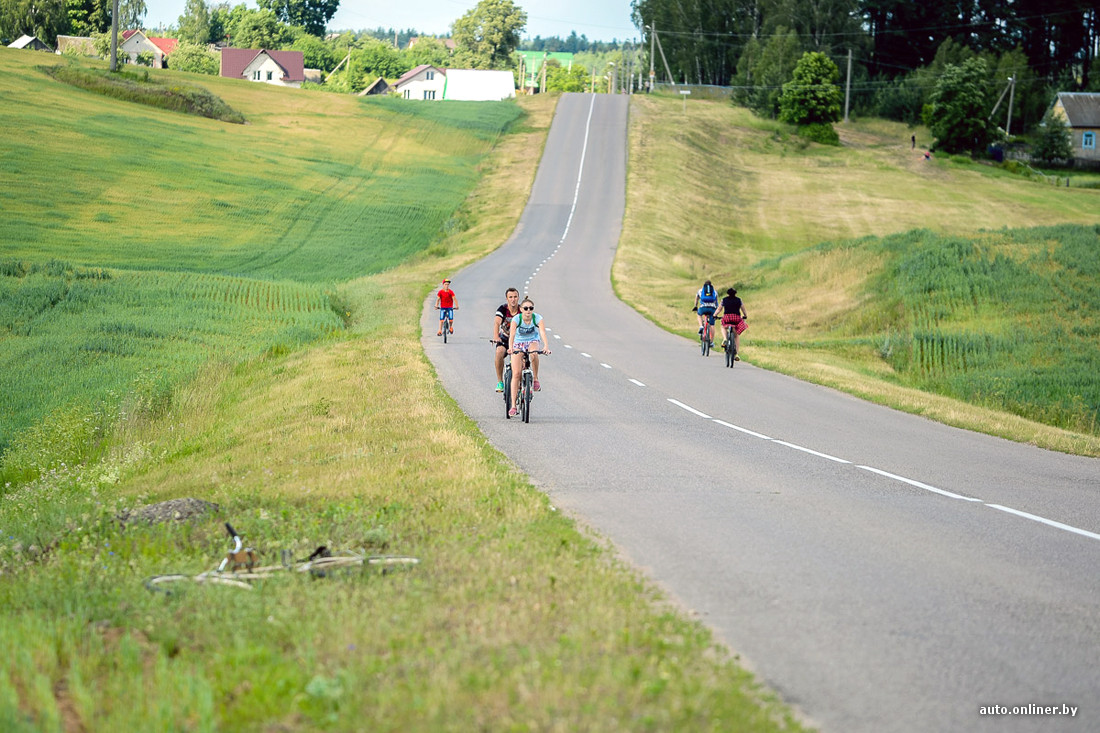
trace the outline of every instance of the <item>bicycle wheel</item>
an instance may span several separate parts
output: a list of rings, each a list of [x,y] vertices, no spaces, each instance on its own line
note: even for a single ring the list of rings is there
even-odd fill
[[[442,335],[444,344],[448,343],[448,336],[450,329],[450,319],[444,319],[442,323]]]
[[[710,333],[708,326],[704,325],[703,331],[700,337],[701,341],[701,350],[702,356],[706,357],[709,353]]]
[[[526,372],[523,376],[523,380],[521,388],[522,402],[522,410],[521,408],[522,419],[524,423],[529,423],[530,417],[531,404],[533,395],[533,386],[532,382],[533,378],[530,372]]]
[[[504,389],[503,393],[504,403],[504,410],[506,419],[510,419],[509,411],[511,406],[511,401],[510,394],[512,378],[512,372],[510,364],[505,367],[504,376]]]
[[[146,588],[153,592],[160,592],[170,595],[175,592],[173,588],[182,583],[220,585],[251,590],[252,586],[240,578],[214,572],[209,572],[196,575],[172,574],[148,577],[143,583]]]

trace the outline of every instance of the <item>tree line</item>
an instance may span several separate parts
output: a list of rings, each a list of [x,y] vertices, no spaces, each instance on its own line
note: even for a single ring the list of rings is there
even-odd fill
[[[825,53],[843,71],[846,84],[848,56],[851,52],[851,107],[854,112],[918,123],[926,113],[937,83],[949,67],[959,67],[974,58],[983,61],[966,67],[980,76],[972,80],[982,86],[990,107],[1012,78],[1015,126],[1026,127],[1038,123],[1056,91],[1100,91],[1100,65],[1094,53],[1100,40],[1100,14],[1094,0],[962,0],[923,2],[908,0],[633,0],[633,21],[642,31],[647,54],[652,48],[658,76],[679,83],[704,84],[732,87],[735,100],[765,115],[777,118],[779,98],[799,59],[807,52]]]

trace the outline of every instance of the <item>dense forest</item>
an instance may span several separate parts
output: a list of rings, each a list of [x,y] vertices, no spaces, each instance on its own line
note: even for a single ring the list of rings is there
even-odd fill
[[[742,104],[777,91],[803,52],[824,52],[847,74],[849,52],[852,60],[852,109],[917,123],[930,90],[946,65],[959,65],[974,56],[984,59],[988,77],[983,80],[994,100],[1012,79],[1019,124],[1037,124],[1056,91],[1100,91],[1100,71],[1096,58],[1100,35],[1100,13],[1094,0],[953,0],[949,2],[914,2],[910,0],[633,0],[633,20],[642,31],[647,51],[653,47],[658,80],[733,87]]]

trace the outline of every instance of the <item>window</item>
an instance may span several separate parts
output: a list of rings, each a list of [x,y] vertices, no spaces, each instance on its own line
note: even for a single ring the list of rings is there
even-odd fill
[[[425,76],[426,80],[434,80],[434,71],[427,71]]]
[[[271,71],[267,71],[266,74],[266,80],[268,81],[272,81],[273,77],[273,72]]]
[[[411,97],[411,91],[407,89],[403,91],[403,98],[408,99],[412,98]]]
[[[1096,145],[1096,137],[1094,132],[1090,131],[1083,132],[1082,141],[1082,147],[1086,149],[1095,149]]]
[[[253,72],[252,80],[259,81],[261,80],[261,71],[257,70]]]
[[[423,99],[426,100],[433,100],[436,98],[436,94],[435,90],[425,90],[423,94],[424,94]]]

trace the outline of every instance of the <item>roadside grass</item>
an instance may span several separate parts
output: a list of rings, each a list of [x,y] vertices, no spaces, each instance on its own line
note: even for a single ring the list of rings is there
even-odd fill
[[[347,327],[324,339],[232,363],[210,359],[196,379],[174,387],[164,410],[144,411],[105,434],[100,461],[58,465],[0,495],[0,704],[0,728],[7,730],[714,730],[801,730],[793,715],[736,664],[705,628],[668,603],[598,540],[582,532],[494,450],[440,388],[420,348],[416,325],[430,283],[498,245],[515,225],[531,183],[553,109],[552,97],[523,102],[529,113],[522,132],[501,138],[480,183],[454,214],[466,223],[403,265],[340,285],[335,295]],[[268,562],[286,548],[299,558],[317,546],[416,555],[421,565],[394,573],[359,572],[320,580],[288,576],[259,582],[254,590],[193,586],[171,596],[146,592],[141,579],[159,572],[197,572],[214,567],[228,547],[221,521],[231,521]],[[185,495],[219,503],[220,513],[190,523],[120,524],[116,517],[138,506]]]
[[[691,336],[696,328],[689,306],[702,280],[710,278],[721,291],[736,286],[751,317],[745,356],[752,362],[951,424],[1068,452],[1100,456],[1099,399],[1091,376],[1097,363],[1095,269],[1100,201],[1097,190],[1055,188],[963,159],[923,158],[923,149],[911,149],[909,127],[876,119],[839,125],[842,148],[810,145],[794,137],[786,126],[753,118],[749,111],[707,102],[679,103],[637,95],[632,102],[627,214],[612,277],[619,296],[664,328]],[[970,277],[979,275],[982,286],[967,290]]]

